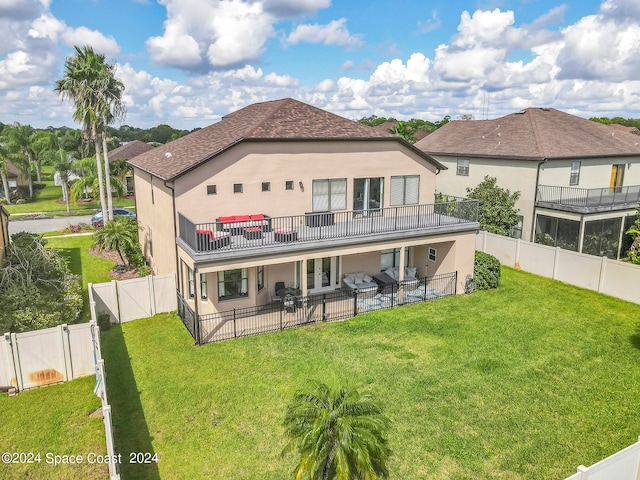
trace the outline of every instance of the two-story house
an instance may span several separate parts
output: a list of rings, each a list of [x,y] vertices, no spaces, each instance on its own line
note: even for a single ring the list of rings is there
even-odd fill
[[[0,265],[2,264],[2,260],[5,256],[7,248],[9,244],[9,238],[10,240],[8,229],[9,214],[5,208],[0,205]]]
[[[108,152],[110,162],[121,160],[127,161],[154,148],[152,145],[139,140],[132,140],[134,141],[127,142]],[[130,169],[127,169],[118,173],[118,178],[126,189],[127,195],[134,195],[134,186],[133,175]]]
[[[284,99],[250,105],[224,117],[221,121],[133,158],[129,163],[133,166],[141,246],[155,273],[177,272],[180,295],[197,316],[272,304],[285,291],[303,298],[346,288],[345,279],[351,273],[357,289],[370,292],[371,277],[397,266],[396,281],[451,273],[453,293],[464,293],[465,282],[473,273],[475,236],[478,228],[476,202],[465,200],[434,206],[436,173],[444,168],[440,163],[402,139],[292,99]]]
[[[527,240],[590,254],[619,258],[629,249],[629,238],[624,234],[635,218],[635,210],[640,201],[640,137],[637,130],[624,127],[601,124],[550,108],[528,108],[519,112],[491,120],[450,122],[420,141],[416,146],[449,168],[437,177],[437,191],[465,197],[467,188],[474,188],[487,176],[496,177],[499,186],[522,194],[516,206],[523,217],[515,235]]]

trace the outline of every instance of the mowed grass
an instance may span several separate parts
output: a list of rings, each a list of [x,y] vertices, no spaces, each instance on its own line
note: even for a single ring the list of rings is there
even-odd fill
[[[0,479],[22,479],[26,478],[41,479],[104,479],[108,477],[107,465],[89,464],[88,454],[106,455],[104,426],[102,418],[91,418],[87,416],[101,406],[100,398],[93,394],[94,377],[87,377],[70,382],[22,392],[17,397],[10,397],[6,394],[0,394],[0,452],[32,453],[33,463],[28,464],[24,463],[0,464]],[[84,463],[77,465],[54,465],[48,462],[47,454],[82,456]],[[35,455],[39,453],[41,458],[38,462]]]
[[[58,250],[67,261],[71,272],[82,277],[82,283],[84,304],[81,316],[80,321],[90,321],[90,312],[88,302],[88,283],[100,283],[112,281],[109,271],[115,266],[114,262],[89,254],[88,251],[91,247],[93,243],[93,237],[89,235],[87,236],[71,236],[56,238],[46,238],[46,247]]]
[[[562,479],[574,473],[577,465],[590,465],[635,442],[640,432],[640,306],[511,269],[504,269],[500,289],[362,315],[342,322],[306,327],[196,347],[178,318],[169,314],[116,326],[102,335],[109,397],[112,406],[117,449],[122,453],[146,451],[158,454],[158,463],[144,466],[122,465],[123,478],[202,479],[291,479],[295,457],[279,455],[285,443],[282,422],[287,402],[309,379],[327,381],[335,376],[372,392],[381,400],[391,421],[389,440],[394,453],[389,466],[392,479]]]
[[[45,188],[36,191],[36,200],[30,203],[5,205],[6,210],[13,215],[43,212],[53,214],[66,214],[66,203],[62,201],[62,187],[54,185],[54,181],[44,181]],[[87,202],[83,201],[70,203],[70,214],[91,214],[98,208],[100,208],[100,200]],[[117,207],[131,207],[135,205],[133,198],[113,198],[113,204]]]

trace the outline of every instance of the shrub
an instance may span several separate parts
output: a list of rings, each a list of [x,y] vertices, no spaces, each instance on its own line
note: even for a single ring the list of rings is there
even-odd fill
[[[44,240],[38,235],[23,232],[12,235],[3,266],[0,271],[0,329],[4,332],[18,332],[50,327],[64,323],[74,323],[81,312],[83,303],[81,282],[77,276],[71,274],[65,261],[58,252],[44,248]]]
[[[489,254],[479,251],[475,251],[474,272],[474,284],[476,290],[486,290],[498,287],[501,271],[500,261],[495,257]]]
[[[102,312],[98,314],[97,321],[100,331],[106,331],[110,329],[111,327],[111,317],[109,313],[105,312]]]

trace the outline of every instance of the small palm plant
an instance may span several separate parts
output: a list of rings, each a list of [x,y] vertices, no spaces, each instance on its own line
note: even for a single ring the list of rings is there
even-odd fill
[[[116,251],[119,255],[123,265],[129,266],[124,257],[122,252],[133,251],[138,241],[137,225],[134,219],[121,217],[114,220],[108,221],[105,223],[103,228],[96,231],[93,236],[94,244],[101,251],[105,248],[109,250]]]
[[[386,463],[390,454],[385,435],[389,423],[387,418],[383,415],[381,405],[369,394],[361,394],[354,388],[342,385],[334,381],[331,386],[321,383],[314,383],[308,392],[298,392],[287,409],[284,424],[289,441],[282,454],[295,450],[301,456],[294,473],[296,480],[308,479],[319,480],[339,479],[344,480],[389,478]]]

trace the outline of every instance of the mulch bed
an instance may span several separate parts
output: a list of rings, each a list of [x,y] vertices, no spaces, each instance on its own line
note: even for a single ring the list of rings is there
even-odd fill
[[[118,252],[110,250],[104,249],[101,252],[97,247],[93,247],[88,250],[88,253],[94,256],[107,259],[116,263],[116,267],[113,268],[110,272],[111,277],[117,280],[123,280],[135,278],[139,278],[136,270],[132,268],[122,272],[119,271],[118,266],[121,266],[121,260]]]

